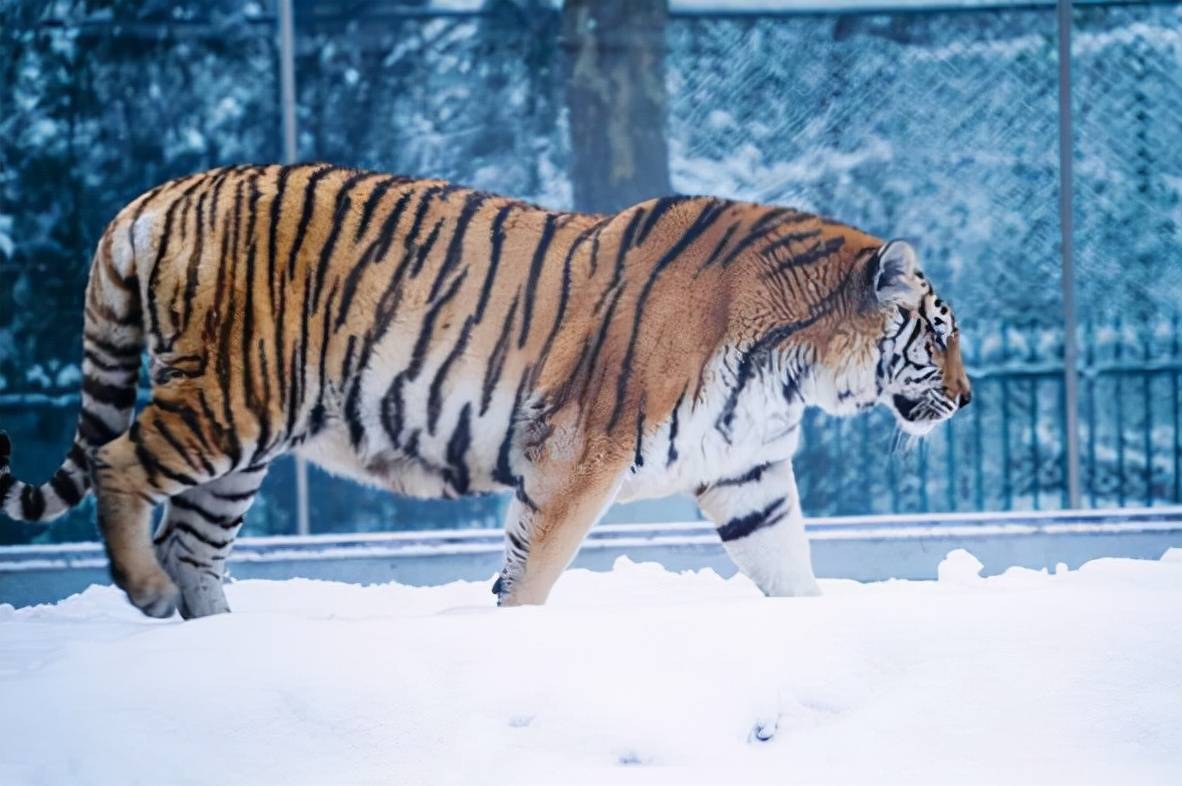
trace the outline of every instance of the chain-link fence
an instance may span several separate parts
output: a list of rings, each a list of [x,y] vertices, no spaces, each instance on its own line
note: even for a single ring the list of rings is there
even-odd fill
[[[910,453],[890,454],[893,427],[884,414],[841,422],[810,415],[798,466],[807,513],[1058,507],[1065,504],[1068,461],[1060,274],[1058,29],[1054,5],[823,12],[684,10],[674,2],[664,33],[669,169],[676,190],[796,205],[916,243],[926,268],[959,313],[977,393],[973,407]],[[273,8],[249,2],[134,3],[129,0],[18,2],[0,6],[0,422],[15,436],[21,475],[46,475],[55,467],[74,427],[81,291],[91,248],[103,225],[122,204],[166,177],[228,162],[277,160],[280,155],[278,52]],[[1072,14],[1074,247],[1080,355],[1080,460],[1085,505],[1179,502],[1177,305],[1182,298],[1182,3],[1087,3]],[[387,3],[296,3],[294,51],[299,157],[451,179],[561,208],[572,204],[571,155],[563,11],[550,2],[491,0],[474,12]],[[415,502],[357,489],[314,472],[309,497],[315,531],[496,523],[501,501]],[[253,532],[289,532],[294,520],[291,467],[277,464],[247,524]],[[94,537],[85,510],[51,532],[56,538]],[[616,515],[693,516],[685,502]],[[0,539],[28,539],[33,530],[5,527]]]

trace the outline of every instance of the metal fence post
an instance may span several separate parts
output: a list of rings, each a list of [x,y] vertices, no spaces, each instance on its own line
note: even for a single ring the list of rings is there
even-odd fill
[[[1067,477],[1069,508],[1081,508],[1079,440],[1077,346],[1073,256],[1073,174],[1071,67],[1071,46],[1072,0],[1057,0],[1058,51],[1059,69],[1058,91],[1059,95],[1059,152],[1060,156],[1059,205],[1061,236],[1061,283],[1064,313],[1064,385]]]
[[[292,0],[277,0],[278,17],[280,90],[283,145],[283,158],[285,163],[294,163],[297,157],[296,136],[294,53],[294,44]],[[306,459],[297,455],[294,461],[296,505],[296,532],[300,535],[310,534],[308,503],[308,472]]]

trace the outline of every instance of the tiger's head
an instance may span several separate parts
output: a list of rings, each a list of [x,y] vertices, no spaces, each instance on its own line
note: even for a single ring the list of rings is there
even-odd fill
[[[971,389],[961,355],[956,319],[949,305],[939,298],[917,264],[915,252],[905,241],[883,241],[836,222],[819,222],[795,233],[815,246],[802,246],[789,255],[765,256],[762,262],[764,290],[769,305],[764,311],[775,321],[764,329],[767,336],[782,330],[791,336],[781,347],[783,354],[773,366],[783,370],[786,397],[796,396],[834,415],[852,415],[881,403],[892,411],[902,432],[921,437],[971,401]],[[813,260],[820,255],[814,249],[831,251],[823,262]]]
[[[917,265],[914,250],[904,241],[891,241],[880,247],[869,263],[874,275],[874,290],[884,323],[876,371],[877,399],[892,410],[901,429],[908,434],[924,436],[937,424],[969,404],[972,398],[971,387],[960,352],[960,337],[955,316],[950,306],[936,295],[931,284]]]

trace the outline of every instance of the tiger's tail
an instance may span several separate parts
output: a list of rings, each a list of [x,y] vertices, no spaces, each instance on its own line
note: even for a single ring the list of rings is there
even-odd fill
[[[90,456],[93,451],[127,431],[133,418],[143,345],[141,298],[133,263],[129,257],[120,271],[112,252],[118,219],[105,232],[92,265],[87,288],[83,340],[81,407],[73,443],[63,462],[49,480],[38,485],[19,480],[11,472],[11,439],[0,430],[0,512],[15,520],[47,523],[83,502],[91,491]]]

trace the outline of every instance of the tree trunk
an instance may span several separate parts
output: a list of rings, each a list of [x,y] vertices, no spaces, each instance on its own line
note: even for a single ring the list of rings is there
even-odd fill
[[[642,200],[671,193],[666,136],[665,55],[665,25],[668,14],[667,0],[566,0],[563,12],[563,40],[568,72],[567,97],[571,139],[571,174],[575,210],[612,213]]]

